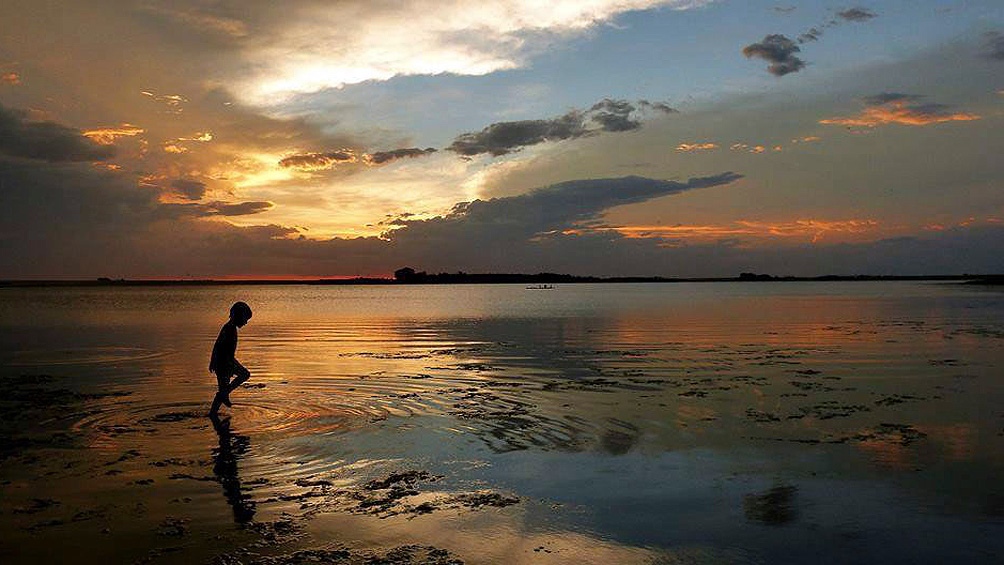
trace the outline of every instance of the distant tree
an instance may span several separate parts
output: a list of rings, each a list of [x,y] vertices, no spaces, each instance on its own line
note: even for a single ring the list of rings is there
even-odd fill
[[[403,282],[407,282],[414,279],[416,272],[413,268],[409,267],[404,267],[399,269],[394,272],[394,277],[396,281]]]

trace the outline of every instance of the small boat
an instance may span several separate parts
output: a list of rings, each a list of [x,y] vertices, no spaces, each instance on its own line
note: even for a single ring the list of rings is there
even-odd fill
[[[552,289],[556,288],[552,285],[546,284],[542,284],[538,285],[526,286],[525,288],[529,290],[545,290]]]

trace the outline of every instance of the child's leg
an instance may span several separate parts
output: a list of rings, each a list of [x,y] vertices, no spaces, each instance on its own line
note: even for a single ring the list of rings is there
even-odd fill
[[[235,372],[238,376],[228,385],[228,393],[236,389],[250,378],[250,372],[242,365],[236,362],[235,367]]]
[[[223,398],[222,393],[218,391],[215,396],[213,400],[211,408],[209,414],[212,417],[216,416],[223,402]]]
[[[229,387],[230,374],[221,371],[221,373],[217,374],[218,386],[218,391],[217,395],[222,403],[229,407],[233,405],[229,397],[230,388]]]

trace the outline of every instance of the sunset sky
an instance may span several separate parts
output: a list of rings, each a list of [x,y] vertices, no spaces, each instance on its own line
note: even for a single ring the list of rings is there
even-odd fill
[[[560,272],[601,275],[732,276],[746,270],[783,275],[1004,273],[1004,1],[786,2],[687,0],[420,1],[212,0],[5,0],[0,21],[0,278],[286,277],[385,276],[404,264],[430,271]]]

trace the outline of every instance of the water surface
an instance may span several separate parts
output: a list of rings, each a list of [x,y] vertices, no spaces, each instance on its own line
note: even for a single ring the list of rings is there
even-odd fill
[[[288,560],[295,550],[341,548],[359,559],[411,544],[434,546],[467,563],[664,562],[996,562],[1004,551],[1004,386],[1004,291],[956,284],[901,282],[559,285],[555,290],[527,290],[521,285],[389,286],[104,287],[0,289],[0,364],[7,393],[0,460],[0,559],[76,561],[87,561],[158,562]],[[216,425],[205,417],[216,381],[206,370],[210,348],[231,302],[251,303],[255,317],[241,330],[238,357],[252,372],[251,382],[235,392],[229,418]],[[398,562],[436,562],[436,555],[410,552]]]

